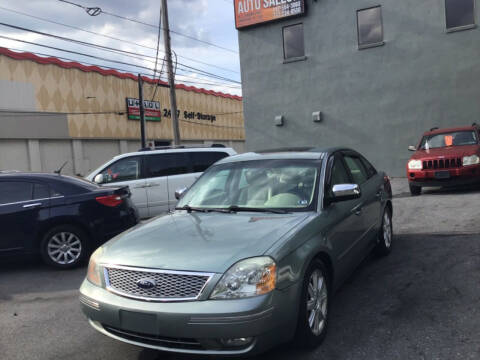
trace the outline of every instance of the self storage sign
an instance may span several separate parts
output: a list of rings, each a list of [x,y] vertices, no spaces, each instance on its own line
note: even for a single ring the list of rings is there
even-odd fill
[[[305,5],[304,0],[234,0],[235,10],[235,14],[236,28],[239,29],[254,25],[291,17],[305,14]]]

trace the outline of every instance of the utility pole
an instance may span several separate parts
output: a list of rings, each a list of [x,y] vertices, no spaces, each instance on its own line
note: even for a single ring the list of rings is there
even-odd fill
[[[166,56],[168,76],[169,88],[170,101],[171,107],[171,114],[173,131],[174,145],[180,145],[180,135],[178,119],[177,114],[177,109],[175,87],[173,70],[171,52],[170,36],[168,16],[167,0],[162,0],[162,18],[164,37],[164,44]]]
[[[141,147],[142,149],[146,148],[145,127],[145,111],[144,107],[143,90],[143,81],[141,77],[141,74],[138,74],[139,99],[140,119],[141,141]]]

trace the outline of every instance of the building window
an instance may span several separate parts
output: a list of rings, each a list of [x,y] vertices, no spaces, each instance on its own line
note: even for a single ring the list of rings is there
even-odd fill
[[[297,24],[295,25],[287,26],[283,28],[283,34],[284,56],[284,60],[291,60],[300,59],[304,58],[305,54],[304,49],[304,43],[303,24]]]
[[[448,32],[470,29],[475,27],[475,17],[474,13],[475,9],[475,0],[445,0],[446,26]]]
[[[357,13],[358,46],[360,49],[383,45],[384,44],[383,37],[383,28],[381,6],[377,6],[369,8],[358,10]]]

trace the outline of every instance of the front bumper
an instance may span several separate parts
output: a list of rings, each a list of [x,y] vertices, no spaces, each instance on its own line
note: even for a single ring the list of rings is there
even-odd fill
[[[278,290],[263,296],[232,300],[213,300],[163,303],[143,301],[122,297],[96,286],[85,280],[80,289],[80,299],[83,311],[92,326],[103,334],[120,341],[143,347],[164,351],[195,354],[226,355],[256,354],[262,352],[275,345],[289,340],[293,337],[297,319],[299,286],[294,285],[282,291]],[[252,338],[243,345],[234,347],[223,344],[220,339],[238,339],[241,338]]]
[[[450,169],[440,169],[418,170],[407,170],[407,177],[410,184],[412,185],[424,187],[435,186],[456,186],[480,183],[480,165],[472,165],[472,166]],[[438,173],[444,173],[448,172],[448,178],[439,178]]]

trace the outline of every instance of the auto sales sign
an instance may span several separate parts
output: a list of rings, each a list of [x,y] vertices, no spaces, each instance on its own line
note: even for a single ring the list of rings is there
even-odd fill
[[[236,28],[240,29],[259,24],[281,19],[302,15],[305,13],[305,0],[234,0]]]

